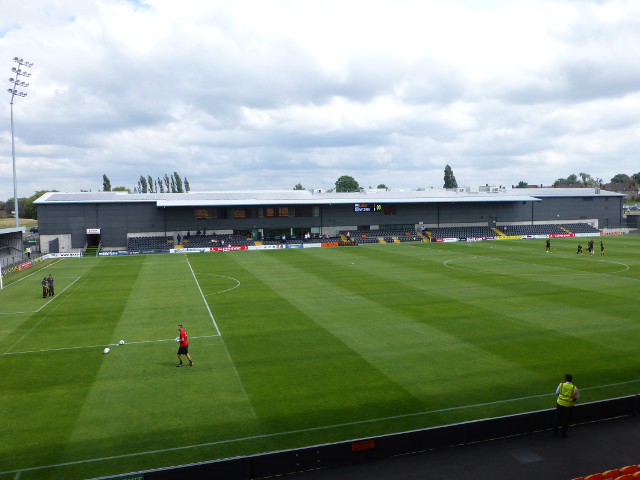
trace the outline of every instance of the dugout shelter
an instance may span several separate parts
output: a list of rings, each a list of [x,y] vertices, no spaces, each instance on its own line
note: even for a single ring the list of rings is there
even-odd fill
[[[348,230],[421,229],[448,226],[484,226],[586,223],[597,229],[616,229],[622,226],[623,195],[594,188],[510,188],[485,186],[454,189],[386,190],[363,190],[353,193],[341,193],[312,190],[211,192],[129,194],[124,192],[90,192],[72,193],[48,192],[33,203],[37,204],[41,252],[46,253],[81,251],[91,245],[99,245],[106,250],[125,249],[129,237],[160,235],[167,237],[193,235],[198,232],[245,235],[252,239],[275,238],[281,236],[303,238],[305,233],[322,236],[333,236]]]
[[[19,227],[17,228],[10,228],[0,229],[0,267],[4,268],[24,260],[26,257],[23,247],[23,237],[25,233],[25,227]]]

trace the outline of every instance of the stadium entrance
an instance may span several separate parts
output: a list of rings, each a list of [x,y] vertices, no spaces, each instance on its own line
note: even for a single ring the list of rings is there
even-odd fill
[[[90,247],[96,247],[100,245],[101,239],[101,229],[97,228],[98,229],[94,228],[95,229],[88,229],[86,230],[87,236],[87,246]]]

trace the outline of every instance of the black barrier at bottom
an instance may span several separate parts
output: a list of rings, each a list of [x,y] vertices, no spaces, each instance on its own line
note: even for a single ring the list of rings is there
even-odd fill
[[[310,470],[336,467],[373,461],[384,458],[479,442],[551,429],[556,409],[544,410],[399,433],[310,447],[200,463],[102,478],[96,480],[139,478],[146,480],[202,480],[216,478],[228,480],[250,480]],[[576,405],[572,417],[573,425],[637,415],[639,398],[637,394],[636,395]]]

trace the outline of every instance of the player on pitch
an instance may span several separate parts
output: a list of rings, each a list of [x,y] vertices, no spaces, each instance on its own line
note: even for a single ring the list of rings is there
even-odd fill
[[[178,325],[179,335],[176,339],[177,342],[179,342],[179,348],[177,354],[179,359],[179,363],[176,367],[182,367],[183,365],[182,359],[182,355],[186,355],[186,356],[189,361],[189,366],[193,366],[193,363],[189,353],[188,354],[188,349],[187,332],[183,329],[182,324]]]

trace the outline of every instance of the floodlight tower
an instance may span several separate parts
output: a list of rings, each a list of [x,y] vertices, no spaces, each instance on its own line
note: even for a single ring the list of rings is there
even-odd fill
[[[10,78],[9,80],[12,84],[12,88],[7,89],[11,96],[11,126],[12,148],[13,170],[14,195],[15,219],[15,224],[16,228],[19,228],[19,205],[17,191],[16,162],[15,157],[14,130],[13,113],[13,104],[15,96],[25,97],[27,95],[25,92],[16,90],[18,87],[22,88],[26,88],[29,84],[21,80],[20,77],[28,78],[31,74],[23,69],[22,67],[31,68],[34,64],[18,57],[14,57],[13,61],[19,65],[10,70],[15,74],[15,78]]]

